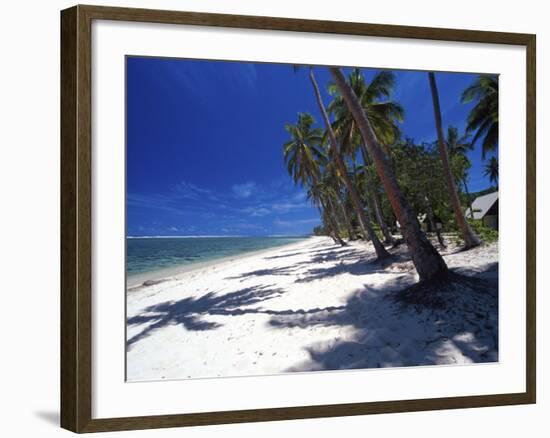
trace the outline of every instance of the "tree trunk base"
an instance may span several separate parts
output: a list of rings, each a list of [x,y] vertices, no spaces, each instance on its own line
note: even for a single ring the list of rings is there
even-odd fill
[[[476,241],[478,242],[473,242],[468,244],[464,244],[461,249],[460,251],[466,251],[472,249],[481,245],[482,244],[481,240]]]
[[[466,290],[470,292],[487,294],[488,293],[494,294],[498,293],[498,282],[471,276],[466,276],[450,270],[430,280],[421,281],[397,293],[393,300],[405,306],[418,306],[435,309],[444,309],[449,308],[450,303],[454,301],[454,298]]]
[[[376,262],[385,262],[392,258],[393,257],[392,254],[386,251],[382,254],[378,256],[377,255]]]
[[[405,243],[405,240],[402,238],[394,238],[392,245],[392,248],[395,248],[399,246],[400,245]]]

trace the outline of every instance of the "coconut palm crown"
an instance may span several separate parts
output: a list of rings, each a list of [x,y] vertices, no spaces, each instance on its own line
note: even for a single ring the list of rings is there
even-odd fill
[[[477,102],[468,115],[467,124],[467,132],[473,134],[471,143],[474,144],[478,141],[481,141],[482,147],[482,158],[484,159],[487,153],[496,150],[498,145],[499,119],[498,111],[499,107],[498,76],[487,74],[482,74],[468,87],[463,92],[461,97],[462,103]]]
[[[306,186],[316,185],[320,172],[320,165],[326,161],[322,148],[323,133],[322,129],[314,127],[315,120],[311,114],[307,113],[299,113],[297,124],[295,125],[288,123],[284,127],[290,135],[291,139],[283,145],[283,153],[288,172],[292,176],[294,183]]]
[[[491,183],[496,183],[494,184],[498,185],[499,173],[499,168],[498,159],[494,156],[492,156],[487,164],[485,164],[484,169],[484,176],[488,176]]]
[[[459,155],[463,156],[467,158],[467,152],[472,150],[473,146],[469,139],[469,135],[467,134],[460,136],[458,130],[455,126],[449,126],[447,130],[447,134],[445,142],[449,151],[450,155]]]
[[[404,120],[404,109],[397,102],[389,100],[395,84],[395,74],[390,71],[382,71],[377,73],[369,83],[367,83],[362,72],[359,68],[354,68],[348,76],[348,82],[359,100],[380,143],[385,147],[394,143],[400,136],[399,124]],[[342,152],[351,154],[355,147],[354,143],[359,139],[359,130],[343,98],[339,93],[335,84],[329,84],[329,92],[334,98],[328,108],[329,112],[333,113],[335,118],[334,129],[338,136],[344,140],[342,146],[346,149]]]

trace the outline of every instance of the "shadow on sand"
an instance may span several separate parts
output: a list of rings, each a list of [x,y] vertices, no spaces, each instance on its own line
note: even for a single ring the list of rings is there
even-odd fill
[[[493,278],[487,279],[483,270],[478,276],[472,278],[452,273],[448,281],[438,283],[437,290],[415,291],[417,295],[424,293],[433,295],[429,300],[411,300],[411,286],[399,280],[386,283],[382,289],[365,288],[354,293],[343,307],[331,313],[277,316],[268,322],[275,328],[344,327],[353,332],[343,340],[338,338],[305,346],[310,359],[290,367],[286,371],[311,371],[442,364],[454,364],[457,357],[464,363],[498,362],[498,282]],[[494,265],[490,265],[486,270],[494,273]]]
[[[265,314],[274,316],[318,314],[324,312],[331,312],[343,309],[343,306],[330,306],[323,308],[314,308],[306,310],[301,309],[295,310],[275,310],[253,307],[247,307],[281,295],[284,290],[267,286],[260,286],[246,288],[238,291],[218,296],[214,293],[209,293],[197,299],[187,298],[177,301],[169,301],[146,308],[146,314],[132,317],[127,319],[128,326],[148,324],[141,332],[127,341],[127,349],[130,349],[133,344],[150,335],[155,331],[169,325],[180,325],[187,330],[194,331],[212,330],[222,326],[218,323],[205,320],[208,316],[216,315],[233,316],[248,314]]]
[[[127,326],[147,324],[147,327],[127,341],[127,348],[166,325],[180,325],[187,330],[194,331],[210,330],[220,327],[218,323],[206,321],[204,317],[217,310],[239,309],[272,298],[281,294],[283,290],[266,286],[256,286],[242,289],[234,292],[221,295],[211,292],[198,298],[189,297],[176,301],[170,301],[147,307],[144,314],[131,317],[127,319]]]
[[[498,264],[493,264],[469,277],[453,274],[431,291],[413,290],[414,277],[407,266],[411,264],[406,254],[394,252],[390,261],[383,264],[364,260],[364,252],[357,248],[324,247],[307,252],[312,255],[309,260],[270,269],[255,270],[229,279],[242,279],[261,276],[297,275],[297,282],[304,283],[340,275],[393,274],[378,288],[364,286],[349,297],[344,305],[293,310],[272,310],[259,305],[284,294],[285,290],[273,284],[249,287],[221,295],[212,292],[200,297],[166,302],[146,308],[143,314],[128,318],[128,326],[145,325],[140,332],[127,341],[127,348],[167,325],[179,325],[186,330],[195,331],[214,330],[222,325],[208,319],[212,315],[234,316],[254,313],[270,315],[269,325],[276,330],[288,328],[335,327],[346,328],[346,339],[336,338],[303,346],[309,356],[308,360],[288,367],[287,371],[327,370],[454,363],[455,357],[462,357],[462,362],[490,362],[498,360]],[[427,302],[415,301],[414,297],[428,297]],[[293,253],[273,257],[291,257]]]
[[[307,251],[310,256],[308,260],[295,263],[291,263],[287,266],[251,271],[232,277],[228,277],[228,279],[239,279],[243,281],[250,277],[288,275],[300,274],[296,281],[299,283],[307,283],[312,281],[325,279],[343,274],[348,274],[360,276],[370,274],[390,274],[395,275],[396,271],[389,269],[393,265],[398,265],[409,260],[408,255],[394,252],[391,257],[381,262],[376,261],[376,257],[373,255],[369,258],[365,258],[365,255],[361,248],[353,247],[347,247],[344,249],[339,246],[332,248],[325,248],[317,250]],[[412,266],[411,264],[406,270],[411,272]],[[269,258],[287,257],[279,255]],[[306,268],[309,266],[317,266],[314,268]],[[302,271],[302,267],[307,269]],[[356,260],[351,262],[348,260]]]

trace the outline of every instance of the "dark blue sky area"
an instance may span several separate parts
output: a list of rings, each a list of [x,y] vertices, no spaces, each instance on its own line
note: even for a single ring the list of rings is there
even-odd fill
[[[132,57],[127,59],[127,213],[128,235],[287,235],[308,234],[319,221],[318,212],[307,202],[303,189],[294,187],[284,165],[281,145],[289,138],[283,125],[296,122],[298,112],[311,112],[320,124],[321,119],[305,69],[294,72],[292,66],[284,65]],[[397,80],[393,98],[404,106],[406,113],[402,129],[405,136],[421,141],[434,141],[435,131],[427,74],[423,72],[396,71]],[[439,73],[437,77],[445,128],[451,124],[463,130],[470,105],[460,104],[461,91],[474,80],[474,75]],[[483,175],[480,148],[470,154],[473,165],[470,175],[470,191],[477,191],[491,185]],[[318,81],[323,88],[330,82],[327,68],[320,67],[315,69]],[[364,69],[367,81],[375,74],[375,70]],[[325,104],[329,101],[328,94],[324,92]]]

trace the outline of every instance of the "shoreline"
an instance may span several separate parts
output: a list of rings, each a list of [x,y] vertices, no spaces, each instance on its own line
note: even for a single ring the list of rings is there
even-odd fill
[[[465,284],[455,285],[441,291],[453,313],[429,308],[404,310],[396,300],[400,291],[417,282],[417,275],[404,244],[391,249],[391,263],[383,266],[374,261],[375,254],[371,243],[350,242],[344,248],[334,244],[328,237],[313,236],[303,241],[227,259],[187,271],[126,294],[127,350],[126,370],[128,382],[197,378],[266,375],[295,372],[413,366],[487,363],[498,362],[498,243],[489,244],[459,253],[452,244],[441,253],[451,270],[489,282],[490,288],[481,293]]]
[[[308,236],[299,241],[257,250],[249,251],[242,253],[229,256],[224,256],[200,262],[185,264],[175,265],[171,267],[162,268],[151,271],[135,274],[130,276],[126,274],[126,288],[127,292],[138,290],[149,286],[144,284],[146,282],[152,282],[148,285],[156,284],[170,280],[175,279],[179,276],[208,268],[219,264],[222,265],[226,263],[244,259],[248,257],[256,257],[275,250],[279,250],[301,244],[318,236]]]

